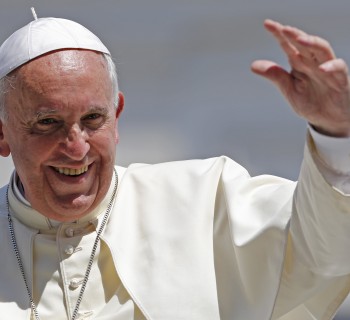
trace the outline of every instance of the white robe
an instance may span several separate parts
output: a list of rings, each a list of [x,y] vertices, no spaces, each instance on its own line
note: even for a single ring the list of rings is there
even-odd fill
[[[149,165],[132,165],[125,172],[121,180],[113,210],[106,229],[101,238],[110,248],[116,270],[126,290],[147,319],[158,320],[216,320],[264,320],[273,319],[294,320],[331,319],[339,305],[345,299],[350,287],[350,256],[348,252],[350,241],[350,197],[341,193],[327,183],[317,169],[307,148],[298,184],[287,180],[267,175],[251,178],[245,169],[226,157]],[[15,320],[28,319],[29,311],[29,301],[17,265],[8,233],[5,189],[1,189],[0,197],[0,320],[4,314]],[[21,254],[27,265],[26,271],[30,276],[31,240],[35,231],[15,220],[15,230]]]

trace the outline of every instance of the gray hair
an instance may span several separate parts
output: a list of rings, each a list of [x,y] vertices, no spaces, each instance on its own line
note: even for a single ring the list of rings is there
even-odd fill
[[[7,93],[10,89],[14,87],[13,82],[14,84],[15,79],[15,75],[6,75],[6,76],[0,79],[0,120],[4,122],[6,122],[8,118],[8,115],[5,104],[5,97]]]
[[[8,91],[12,88],[14,88],[14,84],[16,79],[16,71],[0,79],[0,120],[4,122],[8,119],[8,114],[6,108],[5,101],[5,97]],[[119,91],[118,80],[117,72],[115,64],[112,58],[109,54],[102,53],[107,65],[107,69],[112,85],[114,99],[113,103],[115,108],[117,108],[119,102],[118,95]]]
[[[5,121],[7,117],[5,109],[5,98],[6,88],[8,85],[7,76],[6,76],[0,79],[0,120],[4,122],[6,122]]]
[[[118,77],[117,73],[117,69],[112,57],[109,54],[103,53],[103,55],[105,59],[107,64],[107,68],[112,85],[113,94],[114,98],[114,107],[117,108],[119,103],[118,93],[119,93]]]

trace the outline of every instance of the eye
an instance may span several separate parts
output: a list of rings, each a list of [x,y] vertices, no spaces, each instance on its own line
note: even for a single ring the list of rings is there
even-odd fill
[[[39,119],[33,124],[32,128],[32,132],[35,133],[49,133],[54,131],[59,127],[60,127],[62,122],[57,119],[53,118],[41,118],[43,119]]]
[[[97,113],[92,113],[94,114],[90,114],[85,117],[84,116],[84,120],[95,120],[101,117],[101,115]]]
[[[100,127],[105,121],[105,116],[99,113],[92,113],[83,117],[82,122],[83,120],[84,125],[92,129],[96,129]]]
[[[42,119],[38,120],[38,124],[40,125],[47,126],[52,125],[57,123],[57,120],[52,118],[44,118],[46,119]]]

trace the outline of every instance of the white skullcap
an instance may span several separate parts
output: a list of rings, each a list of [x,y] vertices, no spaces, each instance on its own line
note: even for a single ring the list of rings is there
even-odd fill
[[[56,18],[41,18],[31,22],[15,32],[0,46],[0,79],[7,75],[13,70],[25,63],[39,56],[54,50],[65,49],[83,49],[96,51],[104,53],[110,54],[108,50],[97,36],[83,26],[71,20]]]

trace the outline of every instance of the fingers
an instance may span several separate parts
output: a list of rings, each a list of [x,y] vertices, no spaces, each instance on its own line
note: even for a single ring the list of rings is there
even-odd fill
[[[309,35],[302,31],[296,28],[287,26],[283,30],[283,34],[294,46],[298,50],[302,56],[312,60],[319,65],[331,59],[335,59],[335,55],[329,43],[325,40],[317,36]]]
[[[292,27],[283,25],[277,22],[270,20],[266,20],[264,24],[266,29],[275,37],[284,51],[287,55],[290,63],[293,68],[299,71],[306,72],[311,69],[317,68],[317,67],[325,62],[336,58],[334,53],[329,43],[325,40],[319,37],[310,35],[299,29]]]
[[[341,59],[336,58],[334,53],[329,43],[320,37],[309,35],[302,31],[294,27],[286,26],[271,20],[265,20],[265,28],[274,35],[287,55],[292,68],[290,72],[288,72],[274,62],[262,60],[254,62],[251,67],[252,71],[266,78],[274,83],[288,97],[294,94],[302,94],[309,91],[309,94],[317,92],[324,92],[328,90],[334,94],[350,92],[350,84],[348,74],[348,68],[345,62]]]
[[[304,83],[306,83],[307,79],[305,74],[294,70],[290,74],[285,70],[274,62],[265,60],[257,60],[252,63],[251,70],[255,73],[273,82],[283,92],[287,92],[291,88],[302,88]],[[322,74],[319,80],[323,86],[327,86],[331,88],[336,92],[344,92],[344,90],[349,90],[350,84],[347,64],[341,59],[334,59],[319,66],[319,70]]]
[[[281,47],[289,57],[291,55],[297,54],[297,50],[295,46],[293,46],[291,42],[283,35],[283,30],[284,26],[281,24],[275,21],[271,20],[267,19],[269,20],[265,20],[264,25],[267,30],[274,36],[279,43]]]

